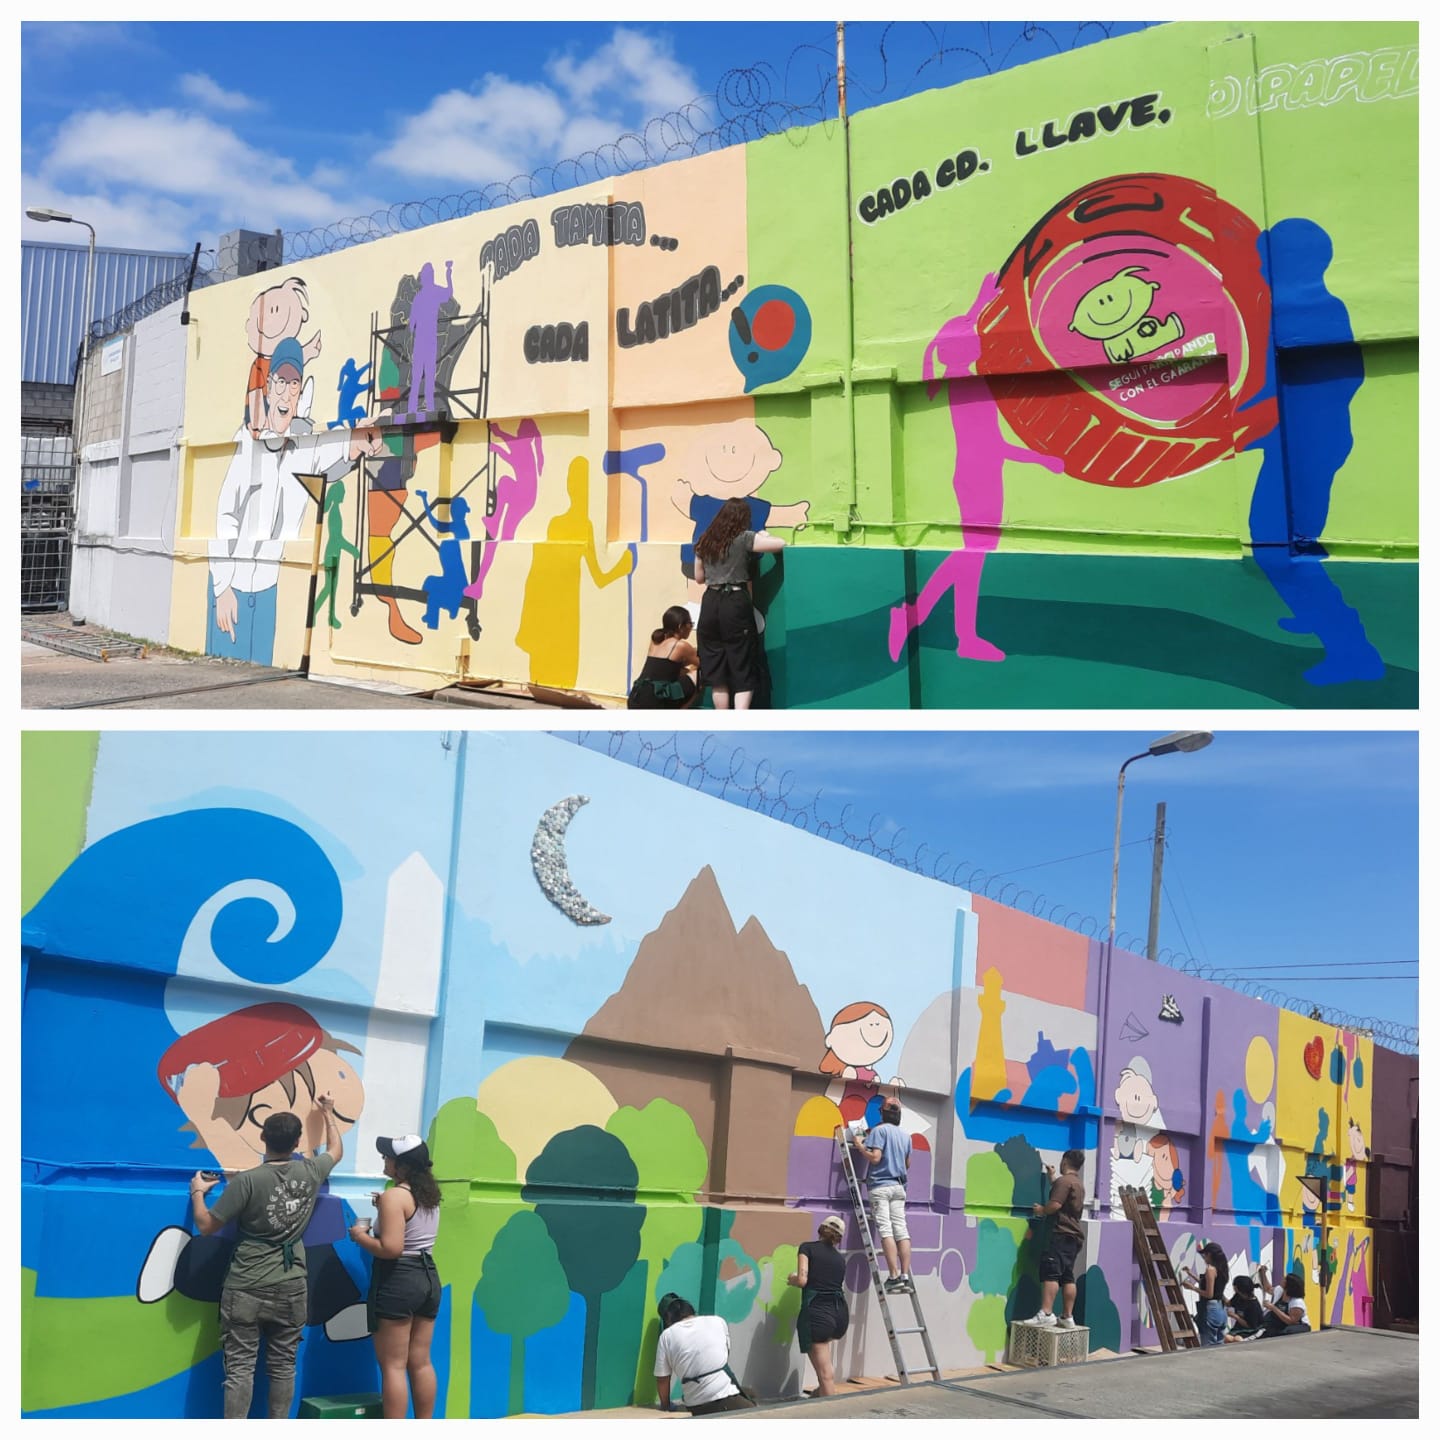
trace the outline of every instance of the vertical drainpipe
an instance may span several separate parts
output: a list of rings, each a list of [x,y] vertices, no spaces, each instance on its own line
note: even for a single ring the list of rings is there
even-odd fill
[[[858,457],[855,412],[854,378],[855,350],[854,251],[851,141],[847,99],[843,20],[837,23],[837,105],[842,129],[845,207],[845,234],[847,257],[847,279],[845,291],[845,306],[847,349],[842,382],[851,445],[846,510],[836,527],[838,534],[848,535],[858,502]]]
[[[457,887],[468,747],[468,732],[442,732],[441,747],[452,752],[455,764],[449,851],[445,883],[445,912],[436,1016],[431,1023],[427,1049],[424,1097],[424,1115],[432,1124],[440,1103],[440,1087],[444,1045],[444,1027],[455,923]],[[470,1037],[475,1046],[483,1048],[483,1022],[479,1035]]]

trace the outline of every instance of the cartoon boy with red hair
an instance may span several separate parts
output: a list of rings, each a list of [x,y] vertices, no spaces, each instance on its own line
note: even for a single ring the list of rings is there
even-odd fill
[[[292,1003],[275,1001],[250,1006],[219,1018],[179,1037],[161,1056],[156,1076],[187,1117],[183,1129],[195,1133],[193,1148],[207,1149],[223,1171],[251,1169],[266,1156],[260,1130],[269,1114],[289,1111],[302,1121],[301,1152],[311,1154],[324,1142],[324,1117],[317,1098],[331,1096],[335,1121],[342,1133],[353,1126],[364,1104],[364,1089],[356,1069],[340,1052],[360,1053],[352,1046],[329,1035],[307,1011]],[[333,1249],[347,1229],[343,1206],[324,1186],[304,1237],[309,1287],[309,1323],[324,1324],[332,1341],[366,1336],[365,1310],[358,1288]],[[218,1301],[235,1242],[233,1227],[208,1238],[171,1225],[154,1239],[137,1283],[137,1299],[153,1304],[175,1289],[192,1299]]]

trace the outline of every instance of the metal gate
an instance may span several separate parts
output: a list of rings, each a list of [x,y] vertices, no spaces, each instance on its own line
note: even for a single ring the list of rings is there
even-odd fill
[[[65,434],[48,435],[22,435],[20,596],[22,612],[63,611],[68,603],[74,517],[74,473],[72,436]]]

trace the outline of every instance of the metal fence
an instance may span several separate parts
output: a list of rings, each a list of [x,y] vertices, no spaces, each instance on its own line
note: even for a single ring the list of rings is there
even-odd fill
[[[72,436],[66,435],[22,435],[20,513],[21,550],[20,563],[21,612],[65,610],[68,600],[73,520],[74,473]]]

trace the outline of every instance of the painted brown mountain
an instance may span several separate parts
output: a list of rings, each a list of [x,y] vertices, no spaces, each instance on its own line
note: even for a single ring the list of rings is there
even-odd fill
[[[814,1068],[825,1051],[825,1028],[807,987],[798,983],[787,956],[773,945],[760,922],[752,916],[738,933],[711,867],[705,866],[690,883],[678,903],[642,941],[622,985],[586,1023],[584,1037],[677,1048],[704,1055],[723,1055],[728,1048],[802,1068]]]
[[[807,988],[797,981],[787,956],[773,945],[760,922],[753,917],[737,932],[713,871],[707,866],[698,873],[679,901],[641,943],[622,985],[597,1011],[566,1049],[566,1059],[585,1067],[604,1084],[619,1105],[641,1108],[662,1097],[688,1112],[711,1162],[703,1187],[717,1203],[742,1199],[784,1203],[788,1149],[796,1112],[809,1096],[825,1090],[817,1065],[825,1050],[825,1027]]]

